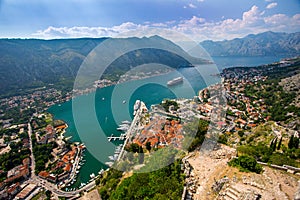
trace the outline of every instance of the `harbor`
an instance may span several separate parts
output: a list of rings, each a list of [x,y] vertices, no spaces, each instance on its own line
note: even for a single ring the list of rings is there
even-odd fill
[[[106,135],[106,140],[114,144],[115,148],[110,155],[107,155],[107,159],[105,162],[101,162],[93,156],[94,152],[90,152],[88,147],[84,152],[82,161],[84,164],[77,170],[76,179],[71,185],[67,187],[68,189],[81,187],[81,185],[89,183],[94,172],[95,178],[102,169],[105,170],[115,162],[116,158],[119,160],[123,157],[126,144],[129,142],[130,137],[127,133],[134,134],[139,128],[133,125],[138,121],[138,115],[132,115],[139,113],[134,108],[137,99],[145,103],[144,107],[160,103],[165,98],[177,98],[168,88],[155,85],[146,85],[146,86],[138,90],[129,98],[127,97],[128,93],[128,89],[124,89],[122,93],[118,96],[118,103],[114,105],[114,109],[125,112],[117,112],[117,118],[120,120],[118,125],[114,120],[114,116],[111,110],[110,99],[112,95],[114,88],[113,86],[99,89],[99,93],[96,93],[96,106],[98,121]],[[58,119],[63,119],[69,126],[64,136],[67,137],[73,136],[68,140],[71,142],[84,142],[85,144],[90,143],[97,145],[97,141],[93,140],[93,135],[99,134],[91,126],[86,125],[84,134],[90,135],[90,141],[82,141],[76,129],[72,113],[72,100],[63,104],[54,106],[49,111]],[[151,82],[159,83],[166,86],[166,80],[171,80],[179,76],[174,72],[160,76],[152,77],[147,79],[130,82],[122,83],[126,88],[133,88],[138,84],[145,84]],[[173,90],[187,91],[181,95],[178,97],[189,98],[190,96],[187,88],[190,87],[185,81],[177,87],[173,87]],[[197,91],[205,87],[197,77],[189,83],[197,90]],[[84,106],[78,108],[78,112],[80,112],[82,116],[87,117],[91,114],[86,111]],[[184,68],[183,71],[193,77],[195,69],[193,68]],[[84,99],[89,96],[84,95],[76,98],[80,99]],[[117,129],[124,127],[129,131],[119,130]],[[129,109],[130,116],[124,111]],[[129,127],[128,126],[131,120],[132,121]],[[128,120],[126,126],[126,120]],[[124,99],[126,102],[123,103]]]

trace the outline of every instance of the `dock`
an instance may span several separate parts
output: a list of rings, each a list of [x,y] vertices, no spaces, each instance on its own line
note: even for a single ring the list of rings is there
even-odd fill
[[[146,106],[143,101],[137,100],[136,105],[138,101],[139,106],[135,112],[134,114],[134,118],[129,128],[125,134],[126,134],[126,139],[124,143],[120,153],[117,159],[117,161],[120,161],[123,156],[125,150],[125,146],[127,145],[129,141],[131,136],[133,136],[136,131],[136,128],[140,120],[141,115],[143,111],[146,107]]]
[[[114,136],[112,133],[112,135],[108,137],[108,140],[109,142],[113,140],[113,141],[118,140],[125,140],[126,138],[126,134],[122,134],[119,136]]]

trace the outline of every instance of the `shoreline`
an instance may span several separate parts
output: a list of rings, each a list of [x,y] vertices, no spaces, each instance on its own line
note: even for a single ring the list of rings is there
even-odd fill
[[[171,72],[166,72],[168,73],[154,75],[152,76],[144,77],[140,79],[130,80],[125,82],[121,82],[121,84],[124,83],[133,81],[145,79],[153,77],[162,76]],[[124,150],[124,148],[127,140],[128,143],[128,139],[127,138],[124,142],[123,147]],[[119,153],[121,154],[118,156],[118,160],[123,156],[120,156],[124,153]],[[104,86],[107,87],[112,86],[118,84],[116,83],[108,86]],[[91,91],[84,94],[88,94],[94,91]],[[103,87],[99,87],[99,89],[105,88]],[[205,89],[209,87],[209,86],[206,87],[202,89]],[[73,97],[71,98],[76,98],[77,96]],[[77,95],[79,96],[83,95],[82,93],[81,95]],[[98,88],[95,88],[96,91]],[[66,132],[65,130],[64,134]],[[200,92],[199,90],[198,93]],[[123,152],[123,150],[121,151]]]
[[[161,74],[155,74],[150,76],[144,77],[139,79],[129,80],[125,82],[121,82],[120,84],[126,83],[128,82],[132,82],[138,80],[143,80],[148,78],[155,77],[163,76],[167,74],[169,74],[177,70],[175,68],[174,70]],[[126,140],[123,142],[123,146],[121,150],[121,152],[118,156],[116,161],[120,160],[124,154],[124,150],[127,143],[129,142],[130,136],[126,136]],[[94,91],[88,91],[87,92],[87,93],[74,96],[71,98],[73,99],[80,96],[85,95],[87,95],[93,92],[97,89],[96,87]],[[69,139],[73,136],[66,137],[65,133],[67,132],[67,127],[64,132],[64,138]],[[117,85],[117,83],[103,87],[98,87],[100,89],[108,87],[115,85]],[[108,169],[112,167],[106,164]],[[75,187],[76,189],[80,184],[80,183]],[[70,188],[74,188],[72,184],[70,187]],[[167,81],[165,81],[166,86],[167,85]],[[79,171],[81,171],[83,169],[81,168]],[[93,179],[89,179],[90,182]],[[135,123],[132,123],[132,127],[133,125]],[[105,171],[105,168],[101,168],[104,169]],[[67,124],[65,121],[64,122]],[[75,182],[74,185],[76,182],[75,180]],[[64,101],[63,103],[65,103]],[[55,105],[57,105],[56,103]],[[83,154],[85,154],[84,152]],[[80,173],[82,172],[78,172]],[[95,171],[94,173],[96,173]],[[80,182],[82,183],[84,182]],[[69,129],[69,126],[68,127]]]

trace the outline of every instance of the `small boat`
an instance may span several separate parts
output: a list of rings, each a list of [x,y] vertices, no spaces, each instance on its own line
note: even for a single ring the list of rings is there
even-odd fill
[[[130,121],[126,120],[121,122],[123,123],[121,124],[126,124],[130,125],[132,123]]]
[[[128,127],[120,127],[116,129],[119,131],[126,131],[130,128]]]
[[[103,97],[102,100],[103,101],[106,99]]]
[[[115,161],[115,160],[114,156],[109,156],[109,158],[111,161]]]
[[[92,179],[95,178],[95,174],[93,173],[91,174],[90,175],[91,180]]]
[[[124,99],[122,103],[125,104],[126,102]]]
[[[115,163],[112,162],[105,162],[106,165],[110,167]]]

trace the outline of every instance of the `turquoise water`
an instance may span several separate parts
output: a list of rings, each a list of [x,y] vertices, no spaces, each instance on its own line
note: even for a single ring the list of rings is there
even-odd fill
[[[81,168],[76,182],[72,187],[77,187],[82,183],[88,182],[91,174],[95,172],[96,176],[100,169],[104,169],[108,167],[103,163],[109,161],[108,156],[113,154],[114,148],[107,140],[104,136],[117,135],[121,134],[116,129],[121,122],[125,120],[132,120],[133,105],[137,99],[144,101],[147,106],[159,103],[165,98],[191,98],[196,95],[199,90],[220,81],[218,77],[210,75],[218,72],[216,65],[202,65],[197,67],[198,71],[193,68],[185,68],[171,73],[140,80],[128,82],[115,86],[99,89],[94,93],[77,97],[74,102],[74,112],[72,110],[72,101],[66,102],[60,106],[56,105],[52,106],[48,111],[53,114],[55,119],[63,119],[69,126],[65,135],[67,137],[72,136],[71,142],[83,142],[87,145],[87,150],[84,155],[85,164]],[[227,67],[238,66],[254,66],[260,64],[265,64],[280,60],[280,58],[272,57],[253,58],[245,57],[235,57],[233,58],[219,57],[213,59],[220,69]],[[166,86],[167,81],[179,76],[185,76],[184,83],[170,88]],[[74,122],[74,113],[78,115],[77,117],[76,124]],[[97,124],[90,119],[95,115]],[[114,142],[115,145],[121,142]],[[95,105],[91,104],[92,101]]]
[[[48,111],[53,114],[55,119],[63,119],[69,126],[65,134],[66,137],[72,136],[71,142],[83,142],[87,147],[84,158],[86,161],[80,170],[76,182],[72,187],[78,187],[81,183],[85,183],[89,181],[91,172],[97,175],[100,169],[107,168],[104,163],[109,161],[108,156],[113,154],[114,150],[114,146],[110,145],[106,138],[101,136],[119,135],[120,133],[116,129],[121,122],[125,120],[132,121],[133,105],[137,99],[144,101],[149,108],[153,104],[159,103],[165,98],[193,98],[199,90],[204,88],[221,80],[215,76],[209,76],[216,73],[214,65],[202,65],[197,67],[201,74],[194,68],[186,68],[159,76],[151,77],[146,79],[127,82],[114,86],[99,89],[94,93],[83,95],[74,99],[75,112],[72,111],[72,101],[66,102],[60,106],[56,105],[52,106]],[[166,86],[167,81],[179,76],[185,77],[183,84],[176,85],[170,88]],[[97,124],[93,124],[91,118],[93,115],[93,110],[97,119]],[[73,113],[78,113],[79,117],[78,116],[75,124]],[[90,104],[91,100],[95,102],[95,106]],[[203,71],[207,71],[204,75]],[[113,143],[118,145],[118,142]],[[97,128],[99,125],[101,129]]]

